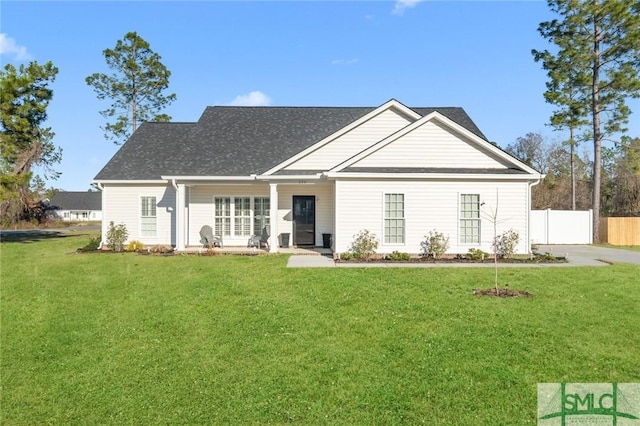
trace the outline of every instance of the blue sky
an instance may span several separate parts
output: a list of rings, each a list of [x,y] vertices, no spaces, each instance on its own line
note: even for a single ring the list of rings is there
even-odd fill
[[[115,45],[128,31],[137,31],[162,58],[163,62],[171,72],[170,89],[178,98],[166,111],[176,121],[196,121],[207,105],[342,106],[379,106],[392,97],[409,106],[462,106],[489,139],[504,147],[529,132],[538,132],[555,141],[567,137],[545,126],[552,109],[542,98],[546,76],[529,51],[549,47],[537,32],[538,23],[552,18],[545,1],[282,1],[190,1],[33,2],[4,0],[0,8],[0,55],[2,64],[52,61],[59,69],[47,124],[56,133],[55,144],[63,148],[63,162],[56,168],[63,176],[48,184],[66,190],[86,190],[97,173],[119,148],[104,138],[100,127],[105,122],[98,112],[106,107],[83,80],[93,72],[108,72],[102,51]],[[635,112],[629,127],[633,136],[640,131],[640,101],[629,102]]]

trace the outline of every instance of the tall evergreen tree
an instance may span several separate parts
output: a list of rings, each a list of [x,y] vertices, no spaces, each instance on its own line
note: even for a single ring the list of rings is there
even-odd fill
[[[49,127],[42,127],[47,118],[47,108],[54,92],[48,87],[54,80],[59,70],[50,62],[40,66],[36,61],[17,68],[8,63],[0,73],[0,90],[2,94],[0,102],[0,199],[2,210],[2,220],[7,223],[17,220],[29,204],[31,199],[29,188],[33,167],[37,165],[42,167],[47,177],[57,179],[58,173],[53,170],[53,165],[61,161],[61,149],[56,147],[52,141],[54,134]]]
[[[163,95],[164,91],[168,88],[171,73],[160,61],[160,55],[151,50],[149,43],[135,32],[128,32],[122,40],[118,40],[114,49],[107,49],[103,51],[108,67],[114,72],[110,75],[95,73],[86,78],[86,83],[93,88],[97,95],[98,99],[111,101],[110,107],[99,113],[108,120],[114,119],[103,127],[105,138],[121,145],[136,129],[143,121],[169,121],[171,117],[160,112],[177,98],[175,94]]]
[[[628,97],[640,97],[640,1],[618,0],[548,0],[549,8],[561,18],[539,24],[538,30],[545,39],[556,45],[558,52],[532,51],[536,60],[542,61],[550,80],[545,98],[550,102],[561,106],[560,115],[552,115],[552,124],[564,126],[570,129],[581,125],[584,117],[583,112],[587,112],[594,149],[592,201],[593,217],[593,240],[597,243],[600,217],[602,150],[602,143],[613,135],[626,131],[630,110],[625,101]]]

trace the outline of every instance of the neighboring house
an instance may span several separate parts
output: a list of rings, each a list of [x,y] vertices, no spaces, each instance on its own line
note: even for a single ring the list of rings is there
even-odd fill
[[[103,207],[103,236],[110,221],[126,224],[130,240],[138,240],[146,244],[172,244],[178,250],[201,245],[199,231],[204,224],[212,226],[215,234],[223,237],[225,246],[245,246],[249,237],[259,233],[264,225],[271,225],[270,251],[277,251],[279,237],[286,235],[294,246],[318,246],[323,244],[323,234],[332,234],[332,248],[337,252],[347,251],[357,232],[367,229],[380,239],[379,253],[397,251],[419,254],[424,236],[434,229],[449,236],[449,253],[467,253],[471,247],[490,251],[494,233],[492,216],[497,208],[497,233],[513,228],[521,234],[517,252],[529,253],[529,223],[531,186],[540,182],[541,174],[490,143],[461,108],[409,108],[394,99],[378,107],[208,107],[196,123],[143,123],[94,179],[102,187]]]
[[[50,202],[51,208],[57,217],[65,221],[98,221],[102,220],[102,194],[99,192],[86,192],[58,191]]]

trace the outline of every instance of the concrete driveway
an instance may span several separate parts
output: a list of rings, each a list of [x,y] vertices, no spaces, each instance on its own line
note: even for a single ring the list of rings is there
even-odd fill
[[[609,263],[625,263],[640,264],[640,251],[636,251],[587,245],[538,245],[539,251],[541,253],[549,252],[557,256],[563,256],[567,254],[570,266],[600,266]]]

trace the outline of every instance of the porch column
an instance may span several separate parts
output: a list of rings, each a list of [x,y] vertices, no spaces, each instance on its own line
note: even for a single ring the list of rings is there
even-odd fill
[[[269,249],[270,253],[277,253],[279,245],[278,236],[278,198],[277,183],[270,183],[270,234]]]
[[[177,184],[176,195],[176,209],[175,213],[176,227],[176,251],[185,251],[185,184]]]

